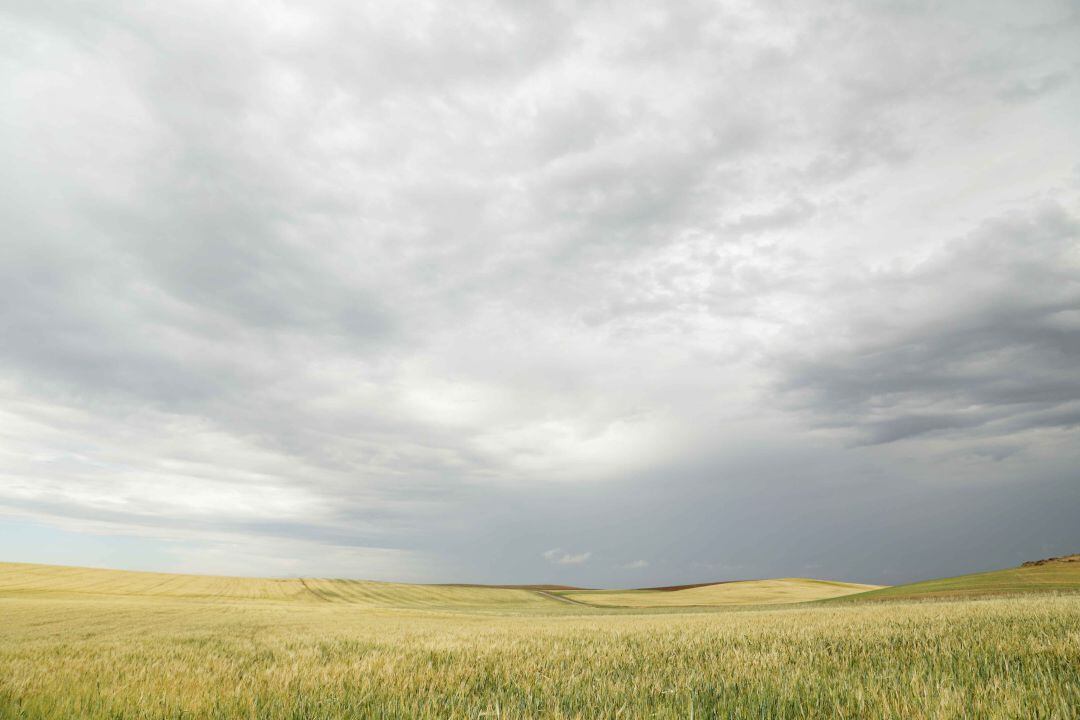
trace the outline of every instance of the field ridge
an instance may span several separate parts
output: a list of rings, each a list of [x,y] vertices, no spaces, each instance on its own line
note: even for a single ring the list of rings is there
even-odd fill
[[[827,600],[831,602],[871,602],[893,600],[948,600],[1058,593],[1080,593],[1080,554],[1027,562],[1017,567],[929,580],[883,588],[856,595]]]

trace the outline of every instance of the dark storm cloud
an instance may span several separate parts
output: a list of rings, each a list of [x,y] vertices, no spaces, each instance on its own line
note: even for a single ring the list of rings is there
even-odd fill
[[[785,368],[784,391],[805,397],[805,406],[832,424],[857,428],[866,443],[890,442],[930,432],[979,429],[990,434],[1021,432],[1032,427],[1074,426],[1080,387],[1080,231],[1078,220],[1056,206],[1021,216],[989,221],[970,235],[946,247],[940,254],[908,270],[872,272],[849,287],[837,287],[837,323],[814,357],[799,358]]]
[[[870,552],[911,537],[896,528],[845,551],[882,503],[941,507],[932,537],[944,542],[949,522],[969,529],[1037,483],[1036,509],[1067,502],[1079,401],[1077,252],[1080,25],[1074,4],[760,3],[590,4],[529,3],[237,5],[13,2],[0,11],[0,75],[8,101],[0,111],[0,511],[66,526],[164,539],[189,569],[370,574],[488,580],[575,577],[583,583],[688,580],[713,572],[792,573],[832,552],[829,573],[868,572]],[[974,518],[963,515],[964,478],[991,468],[996,479]],[[994,548],[971,562],[1036,546],[1006,522]],[[1055,524],[1053,544],[1078,538]],[[769,516],[779,528],[757,541]],[[820,526],[799,517],[812,504]]]

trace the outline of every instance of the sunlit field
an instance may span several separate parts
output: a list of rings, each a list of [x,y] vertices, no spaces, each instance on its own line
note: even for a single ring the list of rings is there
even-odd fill
[[[746,605],[764,605],[785,604],[847,596],[875,589],[880,586],[816,580],[803,578],[783,578],[778,579],[721,583],[672,591],[662,590],[600,591],[568,591],[560,593],[563,597],[598,606],[611,607],[706,607]]]
[[[331,581],[207,578],[2,564],[0,586],[0,718],[695,718],[1075,718],[1080,704],[1080,595],[1066,591],[959,600],[856,602],[857,594],[840,603],[670,608],[591,607],[560,597],[569,591],[426,586]]]

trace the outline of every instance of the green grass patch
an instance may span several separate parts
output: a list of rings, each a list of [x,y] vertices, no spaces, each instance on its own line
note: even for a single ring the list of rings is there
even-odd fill
[[[1028,567],[1021,567],[933,580],[884,588],[840,599],[849,602],[859,602],[895,600],[970,599],[984,597],[1055,593],[1080,593],[1080,561],[1056,561]]]

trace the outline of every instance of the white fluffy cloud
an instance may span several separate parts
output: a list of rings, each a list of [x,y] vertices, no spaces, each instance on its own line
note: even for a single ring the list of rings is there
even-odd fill
[[[556,565],[580,565],[586,563],[592,556],[592,552],[571,553],[565,552],[558,548],[544,551],[541,555],[549,562]]]

